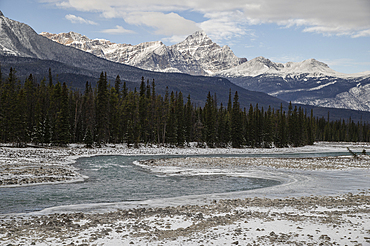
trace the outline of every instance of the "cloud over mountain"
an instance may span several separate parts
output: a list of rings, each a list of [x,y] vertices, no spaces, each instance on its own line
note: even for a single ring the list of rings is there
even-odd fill
[[[194,32],[198,25],[216,40],[224,38],[228,38],[241,33],[246,25],[255,25],[263,23],[273,23],[286,27],[303,27],[303,32],[314,32],[329,35],[345,35],[354,37],[370,36],[370,2],[366,0],[325,0],[300,1],[282,0],[250,0],[246,1],[238,0],[225,1],[221,0],[203,0],[199,1],[163,0],[158,1],[140,0],[135,1],[97,0],[92,1],[82,0],[48,0],[59,7],[70,8],[80,11],[97,12],[106,18],[122,18],[129,24],[154,27],[156,32],[169,36],[184,35]],[[199,21],[192,20],[188,12],[198,13],[203,16],[203,20]],[[214,30],[216,25],[221,31]]]

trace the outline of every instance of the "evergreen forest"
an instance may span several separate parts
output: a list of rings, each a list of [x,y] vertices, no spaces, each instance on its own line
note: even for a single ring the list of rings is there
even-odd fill
[[[119,76],[110,85],[106,73],[102,72],[95,88],[87,81],[83,92],[70,89],[66,84],[58,81],[54,82],[50,68],[48,77],[38,81],[31,75],[23,82],[17,78],[15,69],[11,68],[7,76],[3,75],[0,68],[0,142],[12,144],[21,147],[27,144],[65,146],[70,143],[84,143],[87,147],[100,146],[109,143],[115,144],[124,143],[131,147],[154,144],[166,146],[181,147],[195,141],[199,147],[231,147],[236,148],[247,147],[268,148],[273,146],[278,147],[311,145],[316,141],[370,141],[370,124],[361,122],[355,122],[350,119],[331,121],[329,119],[313,117],[313,111],[307,112],[300,107],[290,105],[285,112],[282,107],[277,109],[269,108],[260,108],[256,105],[251,105],[248,109],[240,107],[238,93],[229,93],[228,105],[218,104],[217,95],[205,94],[206,102],[203,107],[193,104],[190,95],[184,95],[180,92],[168,91],[163,95],[156,93],[155,81],[146,80],[142,78],[140,88],[129,90]]]

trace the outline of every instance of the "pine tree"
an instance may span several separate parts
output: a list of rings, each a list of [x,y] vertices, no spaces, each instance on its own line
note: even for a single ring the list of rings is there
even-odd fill
[[[148,104],[147,91],[147,87],[144,81],[144,77],[142,77],[141,86],[140,84],[139,101],[139,120],[140,130],[139,138],[143,140],[145,144],[146,142],[147,144],[149,130],[148,127],[148,121],[149,123],[148,116]]]
[[[53,83],[52,75],[51,68],[49,68],[48,76],[49,82],[49,87],[52,87]]]
[[[49,112],[50,116],[51,136],[51,142],[54,144],[58,144],[59,140],[57,125],[58,113],[60,112],[62,97],[62,87],[59,81],[49,89],[53,90],[51,92],[50,98],[51,96],[50,108]]]
[[[195,120],[194,128],[193,133],[194,131],[194,141],[196,141],[199,148],[200,147],[204,147],[204,141],[202,131],[203,133],[204,127],[204,126],[201,119],[202,119],[202,108],[198,108],[196,111],[196,116],[197,116]]]
[[[61,146],[66,146],[70,141],[71,136],[70,135],[70,131],[69,116],[70,116],[68,100],[68,89],[65,83],[63,83],[61,94],[60,108],[58,113],[57,114],[54,133],[54,144]]]
[[[119,106],[119,94],[117,90],[115,89],[118,87],[112,87],[110,91],[110,99],[109,103],[110,109],[109,108],[110,116],[110,142],[117,143],[121,142],[120,141],[120,122],[119,115],[120,117]]]
[[[96,106],[96,128],[97,132],[96,141],[98,145],[104,144],[108,142],[109,138],[109,109],[108,88],[108,84],[106,76],[107,75],[102,72],[100,76],[100,78],[97,84],[98,88],[97,87]]]
[[[269,105],[269,107],[266,113],[265,112],[264,123],[264,130],[263,143],[263,147],[265,148],[269,148],[272,146],[273,138],[273,115],[271,107]]]
[[[246,131],[246,141],[248,146],[254,147],[255,145],[255,133],[256,129],[254,115],[255,115],[253,106],[251,103],[249,109],[248,113]]]
[[[127,84],[126,86],[126,81],[124,81],[122,91],[122,98],[125,99],[127,97],[128,93]]]
[[[0,95],[1,93],[1,89],[3,82],[3,77],[2,72],[1,61],[0,63]]]
[[[0,113],[0,124],[1,138],[2,142],[15,142],[17,138],[16,139],[15,129],[17,118],[19,117],[15,109],[17,108],[17,96],[19,92],[20,88],[20,82],[16,76],[16,69],[10,68],[9,76],[5,82],[3,82],[2,88],[2,92],[0,100],[0,104],[1,108]]]
[[[229,124],[227,109],[224,108],[222,102],[218,111],[218,123],[217,134],[218,136],[217,147],[226,147],[228,143],[230,138],[229,133],[230,135]]]
[[[205,134],[204,138],[209,148],[210,147],[214,147],[216,140],[216,118],[214,100],[209,91],[208,93],[206,103],[204,109],[204,126]]]
[[[177,134],[178,124],[176,114],[176,105],[174,92],[172,90],[170,98],[170,102],[167,120],[166,135],[166,143],[170,144],[170,146],[175,146],[177,143]]]
[[[180,90],[176,102],[176,109],[175,109],[177,120],[176,118],[177,126],[177,146],[181,147],[184,145],[185,139],[185,135],[184,137],[185,132],[184,121],[184,109],[183,96]]]
[[[95,108],[95,103],[94,94],[90,84],[87,81],[85,85],[85,90],[82,99],[82,109],[83,109],[81,117],[81,123],[82,133],[84,137],[88,135],[88,131],[89,131],[92,137],[92,141],[94,141],[94,137],[96,134],[94,130],[95,130],[96,126]]]
[[[17,101],[16,106],[13,110],[17,113],[15,114],[14,115],[13,124],[14,138],[12,141],[16,142],[17,147],[24,147],[28,141],[27,136],[27,129],[26,100],[25,95],[23,87],[19,92],[17,96]]]
[[[89,128],[88,128],[85,135],[83,140],[85,144],[85,147],[88,148],[92,148],[93,142],[93,137],[91,132]]]
[[[187,143],[193,141],[193,127],[194,123],[193,118],[193,106],[191,102],[190,93],[187,98],[187,101],[185,107],[185,121],[184,119],[185,125],[185,139]]]
[[[28,123],[25,126],[25,128],[27,136],[26,141],[29,142],[31,141],[31,136],[35,134],[33,132],[36,125],[35,113],[36,95],[36,84],[32,75],[31,73],[30,75],[26,80],[23,87],[24,89],[24,94],[25,106],[24,104],[25,110],[25,115],[26,119],[24,120]]]
[[[235,148],[239,148],[242,146],[243,142],[243,138],[242,121],[241,115],[239,101],[238,103],[239,98],[236,90],[234,97],[232,109],[231,120],[231,137],[232,147]]]
[[[114,87],[119,99],[121,98],[121,93],[120,88],[121,82],[120,77],[121,76],[117,75],[115,81],[115,85]]]

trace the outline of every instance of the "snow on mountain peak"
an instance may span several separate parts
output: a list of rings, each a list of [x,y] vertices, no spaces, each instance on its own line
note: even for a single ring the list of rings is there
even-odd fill
[[[322,62],[318,61],[314,59],[308,59],[301,62],[289,62],[285,64],[284,65],[284,69],[281,70],[282,73],[295,74],[302,74],[321,75],[336,75],[340,74],[333,70],[326,64]]]
[[[206,48],[213,45],[218,48],[221,48],[217,44],[213,43],[213,41],[208,37],[204,31],[198,31],[193,34],[188,36],[185,40],[179,43],[172,46],[173,47],[181,52],[181,53],[191,55],[189,56],[194,56],[200,48],[204,49],[208,49]]]
[[[166,47],[161,41],[145,42],[137,45],[119,44],[112,43],[103,39],[96,39],[92,40],[80,34],[72,32],[57,34],[42,33],[40,34],[59,43],[86,51],[103,58],[113,61],[139,67],[147,70],[167,72],[171,71],[187,73],[195,75],[201,75],[212,74],[216,72],[236,66],[246,61],[246,58],[238,58],[227,45],[221,47],[215,43],[208,37],[204,31],[197,31],[178,44]]]
[[[293,75],[306,74],[310,76],[320,76],[324,75],[329,76],[340,76],[341,74],[333,70],[326,64],[318,61],[314,59],[308,59],[301,62],[288,62],[284,64],[282,63],[276,63],[266,58],[262,57],[257,57],[247,62],[233,68],[231,68],[218,74],[218,75],[222,76],[233,77],[252,77],[264,74],[272,74],[284,77],[288,75]]]
[[[211,75],[215,73],[229,68],[234,67],[246,61],[246,58],[240,58],[236,57],[232,50],[226,45],[222,47],[215,43],[208,37],[204,31],[198,31],[193,34],[188,36],[185,40],[177,44],[171,46],[172,48],[177,50],[185,56],[189,56],[196,60],[209,75]]]
[[[207,36],[207,34],[203,31],[196,31],[194,34],[190,35],[186,38],[186,41],[193,41],[194,43],[199,45],[203,43],[208,43],[213,41]]]

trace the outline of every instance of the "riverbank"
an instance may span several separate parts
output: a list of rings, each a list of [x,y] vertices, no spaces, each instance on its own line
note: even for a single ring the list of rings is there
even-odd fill
[[[207,195],[193,198],[178,198],[164,199],[153,202],[139,202],[126,209],[118,208],[108,212],[63,212],[57,208],[37,213],[0,216],[0,245],[185,245],[339,245],[370,245],[370,221],[369,158],[363,155],[359,161],[347,156],[343,157],[282,158],[223,158],[193,157],[155,160],[139,163],[152,171],[168,175],[194,175],[205,174],[250,175],[252,170],[255,175],[287,174],[287,185],[232,194]],[[75,182],[85,178],[71,164],[78,158],[99,155],[186,155],[225,154],[261,154],[339,152],[346,152],[348,147],[357,152],[370,149],[367,144],[329,143],[319,143],[313,146],[298,148],[272,149],[242,149],[154,148],[129,149],[124,146],[109,146],[97,149],[87,149],[77,145],[66,148],[32,148],[20,149],[4,147],[0,148],[0,167],[2,180],[12,170],[13,180],[20,180],[26,176],[35,177],[37,173],[46,176],[55,169],[54,177],[64,177],[66,180],[46,180],[45,183],[56,182]],[[32,175],[18,170],[32,170]],[[367,179],[366,183],[361,183],[361,179]]]
[[[149,147],[133,148],[128,148],[124,145],[108,145],[102,148],[86,148],[81,145],[71,145],[65,148],[52,147],[40,148],[16,148],[0,146],[0,187],[12,187],[19,186],[56,183],[79,182],[87,179],[88,177],[79,174],[77,169],[70,165],[78,158],[100,155],[198,155],[207,155],[240,154],[270,154],[293,153],[313,153],[336,152],[347,152],[347,147],[349,147],[354,151],[360,152],[364,149],[370,151],[370,146],[366,143],[327,143],[321,142],[311,146],[307,146],[296,148],[282,148],[260,149],[247,148],[243,149],[223,148],[197,148],[193,146],[182,148],[170,148],[153,146]],[[267,165],[276,165],[275,161]]]
[[[326,197],[311,196],[307,197],[280,199],[255,198],[224,200],[215,201],[207,205],[192,205],[158,208],[139,208],[99,214],[74,213],[70,214],[53,214],[41,216],[21,217],[15,217],[1,221],[0,234],[2,245],[370,245],[370,194],[368,190],[357,194],[347,194],[342,196]]]

